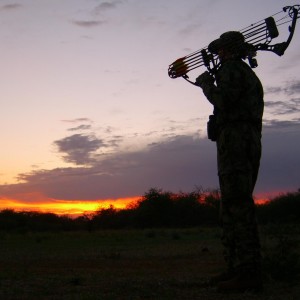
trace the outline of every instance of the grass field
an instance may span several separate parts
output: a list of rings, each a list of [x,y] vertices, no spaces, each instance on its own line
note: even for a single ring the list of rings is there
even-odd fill
[[[69,299],[170,299],[197,299],[206,300],[237,299],[300,300],[300,288],[298,283],[291,284],[291,280],[284,278],[276,280],[267,274],[264,292],[257,295],[248,293],[228,295],[219,294],[214,287],[206,287],[202,284],[212,275],[222,270],[224,266],[221,251],[219,230],[215,228],[195,228],[189,229],[121,230],[117,231],[42,233],[0,233],[0,299]],[[280,263],[275,260],[281,255],[290,257],[286,263],[286,268],[290,267],[288,263],[295,265],[297,256],[293,256],[288,252],[289,246],[293,244],[293,255],[296,248],[299,252],[299,232],[294,227],[292,235],[280,235],[276,228],[262,230],[262,242],[264,250],[271,257],[275,252],[274,265]],[[272,246],[277,245],[272,251]]]

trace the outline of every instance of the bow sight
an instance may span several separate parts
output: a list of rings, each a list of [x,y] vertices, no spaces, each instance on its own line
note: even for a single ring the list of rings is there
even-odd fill
[[[246,56],[251,67],[254,68],[258,65],[255,58],[257,51],[270,51],[280,56],[282,56],[292,40],[296,25],[297,20],[299,17],[300,5],[296,5],[292,6],[286,6],[279,12],[267,18],[257,22],[239,31],[243,34],[246,43],[250,45],[251,47]],[[218,56],[210,51],[208,47],[205,47],[184,57],[178,59],[169,65],[168,72],[169,77],[174,78],[182,77],[192,84],[195,84],[189,80],[187,73],[204,65],[213,76],[220,65],[220,62]],[[289,36],[286,41],[272,45],[270,43],[271,41],[279,36],[278,26],[284,25],[282,24],[290,24],[288,28],[289,32]]]

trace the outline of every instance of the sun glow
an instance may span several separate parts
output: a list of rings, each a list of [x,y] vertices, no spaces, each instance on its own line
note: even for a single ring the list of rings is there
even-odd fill
[[[117,209],[124,209],[130,204],[135,202],[141,198],[139,195],[134,197],[120,198],[116,199],[92,200],[81,201],[83,200],[66,200],[44,199],[37,202],[22,201],[13,199],[0,199],[0,210],[8,209],[12,209],[18,211],[35,211],[43,213],[54,213],[58,215],[64,215],[77,216],[79,215],[93,213],[99,209],[103,208],[107,208],[113,205]]]
[[[12,197],[5,197],[0,198],[0,211],[6,209],[11,209],[17,211],[34,211],[44,213],[53,213],[59,215],[67,215],[71,217],[76,217],[85,214],[91,214],[102,208],[108,208],[112,206],[116,209],[124,209],[130,205],[134,204],[143,197],[139,196],[127,197],[122,198],[110,199],[82,200],[67,200],[50,198],[39,192],[28,192],[30,193],[16,194]],[[268,196],[262,194],[255,197],[255,204],[259,205],[266,204],[270,201]]]
[[[259,205],[263,205],[268,203],[271,201],[269,199],[265,198],[259,198],[261,199],[256,199],[255,202],[255,204]]]

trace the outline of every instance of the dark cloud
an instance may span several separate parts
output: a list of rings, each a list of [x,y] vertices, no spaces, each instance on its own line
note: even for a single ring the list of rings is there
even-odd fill
[[[268,87],[264,88],[264,93],[267,94],[276,94],[281,93],[283,89],[281,88],[283,87],[279,87],[277,86],[275,87]]]
[[[124,137],[119,135],[117,135],[113,136],[110,140],[109,138],[106,143],[111,147],[118,147],[121,141],[122,142],[124,139]]]
[[[65,154],[63,157],[64,161],[77,164],[75,165],[82,165],[89,164],[93,161],[92,154],[96,151],[101,147],[106,147],[102,140],[98,139],[94,136],[85,135],[81,134],[75,134],[73,135],[54,142],[57,147],[59,152]]]
[[[66,123],[75,124],[73,125],[80,123],[93,123],[93,121],[88,118],[75,118],[77,119],[62,120],[62,122]],[[92,128],[93,127],[89,124],[81,124],[75,127],[69,128],[68,131],[73,131],[88,130]]]
[[[99,4],[90,12],[89,13],[91,20],[72,20],[71,22],[76,25],[81,27],[90,28],[105,25],[108,21],[108,20],[105,15],[106,12],[117,8],[120,4],[124,3],[123,2],[119,0],[114,0],[116,1],[105,1]]]
[[[108,127],[104,128],[104,132],[108,134],[111,134],[115,129],[115,128],[111,126],[106,126]]]
[[[299,94],[300,92],[300,83],[299,79],[298,81],[294,80],[296,81],[292,81],[287,84],[285,91],[286,94],[289,95]]]
[[[175,192],[180,191],[193,191],[197,185],[206,188],[218,188],[218,182],[216,160],[216,144],[206,139],[188,135],[175,136],[160,142],[153,143],[142,150],[129,152],[117,152],[96,157],[93,153],[103,146],[103,142],[92,136],[75,135],[56,142],[61,152],[66,154],[69,161],[80,163],[90,162],[89,166],[79,166],[72,168],[59,168],[51,170],[37,170],[19,175],[20,184],[0,186],[0,197],[19,197],[23,193],[29,193],[36,190],[53,199],[80,200],[89,200],[128,197],[144,194],[149,188],[156,187]],[[276,191],[294,191],[300,187],[299,175],[300,157],[300,119],[291,121],[269,121],[263,130],[263,151],[260,171],[255,193],[262,193]],[[122,136],[116,136],[110,140],[117,140],[122,139]]]
[[[85,130],[91,129],[91,125],[87,125],[83,124],[76,127],[70,128],[69,127],[68,131],[72,131]]]
[[[105,12],[109,10],[115,9],[118,5],[122,3],[122,1],[109,1],[111,2],[105,1],[107,2],[103,2],[95,7],[93,11],[94,14],[100,14]]]
[[[282,93],[289,96],[296,94],[300,94],[300,80],[292,80],[285,83],[285,84],[281,86],[271,87],[266,87],[265,89],[265,93],[268,94],[275,94]]]
[[[288,100],[282,101],[265,101],[265,106],[266,108],[271,110],[272,112],[272,114],[278,115],[282,115],[295,113],[299,113],[300,111],[300,98],[293,98]]]
[[[0,8],[0,10],[14,10],[19,8],[23,6],[22,5],[18,3],[14,3],[10,4],[2,5]]]
[[[280,192],[297,190],[300,186],[299,172],[300,162],[300,118],[297,122],[281,121],[272,121],[268,126],[264,126],[263,137],[263,149],[260,174],[257,186],[257,191],[261,192],[266,191],[276,191]]]
[[[300,118],[294,118],[296,119],[288,120],[276,120],[278,119],[266,120],[264,122],[264,129],[268,132],[274,132],[272,131],[278,132],[282,132],[291,131],[291,132],[300,130]]]
[[[141,195],[151,187],[161,187],[173,191],[186,190],[194,190],[196,186],[217,186],[215,150],[215,144],[205,139],[196,139],[191,136],[178,136],[173,138],[136,152],[124,152],[107,155],[96,161],[89,167],[65,168],[61,168],[50,170],[35,170],[29,173],[20,174],[19,179],[23,183],[2,187],[0,185],[0,197],[17,195],[34,190],[42,191],[47,197],[55,199],[72,199],[85,200],[126,197]],[[67,150],[70,148],[69,144],[65,142]]]
[[[78,26],[83,27],[89,28],[92,27],[100,26],[106,23],[106,21],[96,20],[84,21],[86,20],[73,20],[72,23]]]
[[[75,123],[88,122],[93,123],[91,122],[93,121],[88,118],[74,118],[76,119],[62,120],[62,122],[69,123]]]
[[[282,115],[298,113],[300,112],[299,104],[300,104],[300,80],[293,80],[287,82],[281,86],[269,87],[265,88],[265,94],[267,95],[268,99],[272,99],[273,95],[277,96],[276,97],[280,96],[285,100],[274,100],[276,101],[268,100],[265,101],[265,107],[270,110],[272,114],[277,115]]]

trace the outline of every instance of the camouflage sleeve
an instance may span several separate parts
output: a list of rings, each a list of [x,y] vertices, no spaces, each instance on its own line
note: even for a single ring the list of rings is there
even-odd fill
[[[217,86],[212,83],[208,82],[202,85],[203,92],[206,97],[211,104],[220,109],[226,109],[227,107],[231,107],[237,103],[241,97],[243,92],[243,73],[242,69],[237,62],[227,62],[222,66],[217,75]]]

